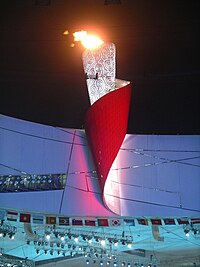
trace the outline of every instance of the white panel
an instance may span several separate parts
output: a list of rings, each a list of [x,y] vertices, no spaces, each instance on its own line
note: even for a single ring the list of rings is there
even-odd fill
[[[200,140],[199,136],[179,136],[131,135],[127,135],[118,156],[116,160],[120,173],[121,195],[121,207],[123,215],[140,215],[144,214],[161,216],[167,213],[175,216],[179,214],[185,215],[190,214],[196,215],[200,213],[200,163]]]
[[[0,207],[3,208],[11,209],[15,209],[23,211],[31,211],[49,213],[58,214],[60,206],[62,195],[63,190],[57,190],[55,191],[49,191],[31,192],[9,193],[1,193],[0,196]]]
[[[173,192],[171,192],[164,190],[153,188],[147,188],[144,186],[139,187],[127,185],[121,185],[121,193],[120,197],[123,199],[128,200],[141,201],[145,203],[150,203],[163,205],[176,207],[180,208],[180,198],[179,193]]]
[[[64,193],[63,203],[61,211],[61,214],[66,214],[79,215],[88,216],[92,215],[101,216],[111,216],[114,214],[113,213],[104,207],[102,199],[102,194],[97,194],[89,192],[84,192],[86,191],[75,189],[77,188],[66,187],[65,194]]]
[[[91,105],[101,97],[111,91],[115,89],[115,74],[116,70],[115,55],[115,45],[112,43],[105,43],[97,49],[85,50],[83,54],[83,65],[87,80],[87,84],[89,95]]]
[[[97,180],[91,153],[86,140],[84,131],[80,130],[61,129],[1,116],[0,145],[0,163],[11,168],[0,165],[0,174],[20,174],[19,171],[26,171],[36,173],[68,173],[65,191],[40,192],[20,193],[0,193],[0,205],[8,208],[49,212],[55,213],[60,212],[64,214],[104,215],[113,214],[103,206],[102,197]],[[116,187],[107,188],[108,193],[118,192],[116,198],[120,203],[122,215],[133,216],[200,216],[200,161],[200,140],[199,136],[165,136],[143,135],[127,135],[120,151],[113,166],[114,170],[109,175],[112,183],[118,183]]]
[[[188,209],[192,209],[200,211],[200,174],[199,167],[185,166],[183,166],[180,170],[180,174],[181,180],[180,184],[181,194],[181,202],[183,207]],[[200,162],[199,165],[200,167]]]
[[[92,176],[96,176],[96,172],[94,166],[91,153],[88,146],[84,130],[76,130],[57,128],[24,121],[4,116],[1,116],[0,145],[0,163],[12,167],[7,168],[0,165],[0,174],[14,174],[20,175],[20,171],[24,171],[36,174],[47,173],[67,173],[67,184],[65,190],[32,192],[22,193],[0,193],[0,207],[12,209],[50,213],[54,213],[88,215],[114,215],[104,207],[102,199],[102,193],[96,179]]]
[[[0,116],[1,125],[0,138],[0,145],[1,149],[0,154],[0,163],[12,168],[7,168],[0,165],[0,174],[20,174],[20,171],[33,174],[52,173],[66,172],[67,163],[69,156],[70,148],[72,144],[74,130],[63,131],[62,129],[24,121],[3,116]]]

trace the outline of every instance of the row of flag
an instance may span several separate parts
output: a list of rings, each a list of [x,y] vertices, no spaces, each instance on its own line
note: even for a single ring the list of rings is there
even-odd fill
[[[0,220],[4,220],[6,216],[7,221],[20,222],[26,223],[45,224],[49,225],[72,226],[106,226],[104,227],[113,226],[135,226],[136,223],[140,225],[150,225],[148,224],[155,225],[186,225],[190,223],[195,224],[200,224],[200,218],[162,218],[152,218],[148,219],[144,218],[116,218],[110,218],[88,217],[79,217],[57,216],[47,216],[39,214],[21,213],[16,212],[18,211],[0,211]]]

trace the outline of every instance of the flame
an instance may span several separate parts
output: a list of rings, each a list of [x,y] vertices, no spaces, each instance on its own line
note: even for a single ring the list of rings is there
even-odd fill
[[[86,31],[85,31],[80,31],[73,33],[74,39],[74,41],[82,41],[85,37],[86,39],[87,33]]]
[[[80,41],[83,46],[88,49],[93,49],[97,48],[104,43],[103,40],[102,40],[96,36],[92,35],[90,35],[86,32],[88,31],[81,31],[73,33],[74,39],[74,41]]]
[[[68,29],[67,31],[66,29],[63,33],[64,35],[68,35],[69,33]]]

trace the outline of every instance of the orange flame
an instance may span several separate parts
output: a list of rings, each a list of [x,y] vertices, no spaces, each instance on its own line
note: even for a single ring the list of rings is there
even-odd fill
[[[102,40],[96,36],[92,35],[90,35],[86,32],[88,31],[81,31],[73,33],[74,39],[74,41],[80,41],[83,46],[88,49],[93,49],[97,48],[104,43],[103,40]]]
[[[67,31],[66,29],[63,33],[64,35],[68,35],[69,33],[68,29]]]

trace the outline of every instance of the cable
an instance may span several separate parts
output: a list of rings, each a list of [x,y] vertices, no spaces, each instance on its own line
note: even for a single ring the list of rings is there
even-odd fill
[[[1,129],[12,132],[27,136],[28,136],[41,139],[51,141],[62,143],[67,144],[72,144],[72,142],[67,141],[63,141],[51,138],[43,137],[36,135],[26,133],[10,129],[2,127],[0,127],[0,129]],[[88,146],[87,144],[73,143],[73,145]]]
[[[153,202],[142,201],[133,199],[127,198],[116,196],[110,194],[106,194],[107,196],[114,197],[118,199],[128,201],[141,203],[146,204],[150,204],[156,206],[162,207],[173,208],[184,210],[191,211],[200,212],[200,210],[185,208],[177,206],[168,205],[155,203]]]
[[[160,157],[153,155],[145,153],[140,152],[145,150],[139,150],[129,150],[127,151],[135,154],[137,154],[148,157],[160,160],[164,160],[164,162],[160,162],[148,164],[148,166],[153,164],[154,165],[164,163],[171,163],[173,162],[182,164],[189,165],[196,167],[200,167],[200,166],[195,164],[184,162],[181,161],[189,160],[193,159],[200,158],[200,156],[193,157],[180,159],[173,160],[171,159]],[[199,150],[198,152],[200,152]]]
[[[15,168],[8,166],[4,164],[0,163],[1,166],[5,167],[10,169],[21,173],[22,174],[27,175],[25,174],[32,175],[28,173]]]
[[[194,159],[200,158],[200,156],[196,157],[188,158],[173,160],[169,159],[161,158],[154,156],[151,157],[159,159],[161,160],[165,160],[164,161],[158,162],[148,163],[141,165],[135,165],[111,169],[111,171],[117,171],[131,169],[139,168],[144,167],[156,166],[157,165],[169,163],[178,163],[195,167],[200,167],[199,165],[184,162],[180,162],[182,161]],[[94,171],[87,171],[89,172],[79,171],[81,172],[75,171],[77,172],[70,172],[70,174],[81,174],[94,173]]]
[[[76,131],[75,129],[73,137],[72,144],[70,151],[68,163],[66,175],[67,175],[67,179],[68,177],[68,175],[70,166],[71,160],[73,149],[74,142],[76,135]],[[63,190],[59,209],[59,214],[61,213],[62,205],[63,205],[63,201],[65,193],[65,190]],[[67,185],[67,181],[66,179],[66,183]]]
[[[108,194],[106,195],[117,198],[121,200],[129,201],[134,202],[142,203],[145,204],[149,204],[162,207],[168,207],[175,208],[183,210],[194,211],[200,212],[200,210],[192,209],[191,209],[180,207],[169,205],[160,204],[152,202],[143,201],[127,198],[123,198],[116,196]],[[98,192],[90,190],[88,186],[87,185],[87,189],[83,189],[79,187],[74,186],[67,184],[66,183],[65,187],[72,188],[83,192],[87,192],[99,195],[102,195],[102,192]],[[90,177],[93,179],[99,180],[95,177]],[[61,203],[64,201],[63,200],[63,196],[62,199]],[[62,204],[61,204],[60,209],[61,209]],[[17,170],[20,172],[22,171]],[[15,170],[16,169],[12,168],[13,169]],[[121,183],[120,183],[118,184],[123,184]],[[64,193],[65,189],[63,192]],[[170,190],[169,192],[171,193]],[[132,186],[134,186],[133,184]]]
[[[135,187],[149,189],[159,191],[168,193],[179,194],[180,192],[165,190],[157,188],[152,187],[148,187],[139,185],[132,184],[119,182],[117,181],[111,180],[112,183],[116,183],[120,185],[123,185],[131,187]]]
[[[58,127],[52,126],[50,126],[58,130],[65,132],[69,134],[74,135],[74,133],[70,132],[69,131]],[[88,139],[84,136],[83,136],[76,134],[76,136],[77,136],[86,140]]]
[[[109,194],[105,194],[108,196],[120,199],[121,200],[129,201],[134,202],[145,204],[148,204],[161,207],[173,208],[178,209],[190,211],[200,212],[200,210],[185,208],[177,206],[168,205],[155,203],[154,202],[150,202],[144,201],[133,199],[128,198],[124,198]],[[102,193],[97,192],[89,190],[88,192],[86,189],[84,189],[77,187],[69,185],[66,184],[66,187],[72,188],[77,190],[85,192],[94,193],[100,195],[102,195]]]
[[[167,152],[171,153],[171,152],[175,153],[179,152],[177,153],[200,153],[200,151],[198,150],[172,150],[156,149],[150,149],[134,148],[120,148],[120,150],[129,152],[133,152],[137,151],[141,152],[142,151],[147,152],[145,151],[150,152]]]
[[[147,187],[139,185],[132,184],[128,183],[120,182],[113,180],[110,181],[119,185],[123,185],[127,186],[132,187],[144,188],[158,191],[163,192],[176,194],[180,194],[180,192],[173,191],[160,189],[159,188]],[[32,175],[28,173],[8,166],[0,163],[0,165],[8,168],[12,170],[14,170],[26,175]],[[89,173],[94,174],[95,171],[90,171],[92,172],[72,172],[68,173],[68,175],[71,174],[77,175],[80,174],[87,174]],[[90,179],[98,180],[98,177],[96,177],[89,175],[85,175],[86,183],[88,185],[87,180],[88,176]],[[120,168],[119,168],[115,170],[120,170]],[[130,168],[132,167],[128,167],[126,168]],[[96,193],[95,191],[94,193]]]

